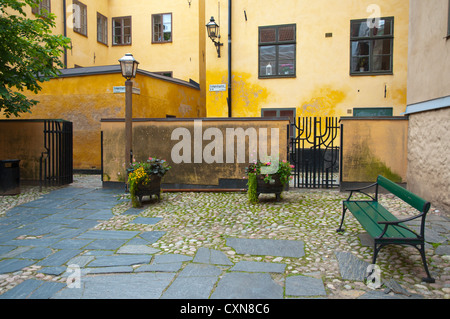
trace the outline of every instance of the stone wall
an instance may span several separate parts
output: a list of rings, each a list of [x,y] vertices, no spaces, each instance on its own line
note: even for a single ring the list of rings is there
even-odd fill
[[[450,107],[426,112],[410,114],[408,141],[408,166],[407,173],[408,189],[431,202],[433,206],[450,212],[450,172],[449,168],[450,158]]]

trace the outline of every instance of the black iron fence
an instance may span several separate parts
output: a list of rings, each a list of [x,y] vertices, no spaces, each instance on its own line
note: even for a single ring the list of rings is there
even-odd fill
[[[294,177],[291,186],[301,188],[331,188],[339,186],[339,149],[338,138],[340,127],[338,117],[328,117],[324,118],[316,117],[299,117],[297,122],[291,124],[293,131],[293,136],[289,138],[289,160],[295,167],[292,175]]]

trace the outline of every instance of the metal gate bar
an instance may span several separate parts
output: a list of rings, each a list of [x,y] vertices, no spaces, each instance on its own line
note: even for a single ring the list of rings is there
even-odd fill
[[[44,120],[44,144],[45,152],[42,152],[40,160],[40,181],[41,185],[50,186],[57,186],[69,184],[73,182],[73,123],[71,122],[54,120]]]
[[[296,133],[294,137],[290,138],[289,157],[290,162],[295,166],[293,174],[293,187],[304,188],[331,188],[339,186],[339,147],[336,143],[340,127],[339,126],[337,117],[328,117],[324,118],[314,117],[299,117],[297,122],[291,124]]]

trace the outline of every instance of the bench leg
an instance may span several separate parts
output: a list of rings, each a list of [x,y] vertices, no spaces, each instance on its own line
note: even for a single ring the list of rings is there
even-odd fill
[[[377,256],[383,245],[377,245],[377,243],[375,243],[374,246],[374,251],[372,260],[372,264],[374,265],[376,264],[376,260]]]
[[[343,212],[341,222],[339,228],[335,231],[339,232],[343,232],[344,230],[343,228],[342,230],[343,221],[344,223],[345,214],[347,209],[343,203]]]
[[[416,247],[420,252],[424,266],[426,273],[428,277],[424,278],[422,278],[423,281],[429,283],[435,283],[435,279],[431,277],[427,264],[426,260],[425,251],[425,244],[421,244],[419,249],[416,245]]]

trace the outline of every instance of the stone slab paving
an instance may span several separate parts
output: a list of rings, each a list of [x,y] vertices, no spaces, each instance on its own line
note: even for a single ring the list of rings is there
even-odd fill
[[[65,288],[53,295],[53,299],[155,299],[160,298],[164,290],[174,278],[175,273],[140,273],[138,274],[118,274],[90,276],[83,277],[80,288]]]
[[[363,281],[366,273],[367,268],[370,264],[361,260],[350,253],[346,252],[335,252],[336,257],[338,261],[339,267],[340,272],[343,279]]]
[[[194,259],[194,262],[201,263],[211,264],[222,265],[233,265],[233,263],[228,259],[224,253],[213,249],[203,248],[201,248],[203,247],[199,248]]]
[[[285,270],[287,265],[286,264],[274,263],[262,262],[244,261],[240,261],[233,266],[235,267],[230,268],[230,271],[251,272],[256,272],[277,273],[284,273]]]
[[[220,281],[210,299],[283,299],[283,288],[274,281],[268,273],[252,273],[230,272],[231,273],[226,273]]]
[[[304,256],[304,243],[301,241],[281,240],[261,239],[232,238],[227,238],[227,245],[235,249],[236,253],[242,254],[259,255],[279,256],[284,257],[300,257]]]
[[[318,296],[325,296],[327,295],[322,279],[298,275],[300,276],[290,276],[286,278],[286,285],[285,292],[287,296],[305,297]]]
[[[3,278],[15,278],[22,274],[31,273],[35,277],[28,279],[30,275],[21,275],[25,280],[7,289],[0,297],[4,299],[49,298],[107,298],[228,299],[325,298],[334,285],[323,283],[328,270],[313,268],[310,275],[304,270],[299,273],[292,265],[296,260],[308,262],[312,257],[305,252],[308,242],[296,239],[257,238],[244,238],[222,234],[224,246],[220,248],[216,247],[218,235],[207,239],[200,236],[189,238],[188,242],[179,237],[170,244],[160,244],[168,233],[175,237],[177,232],[172,229],[170,216],[158,217],[148,216],[148,209],[123,209],[120,215],[113,209],[117,205],[124,207],[116,197],[121,191],[68,187],[53,191],[36,200],[8,210],[0,219],[0,284]],[[368,264],[352,252],[332,250],[325,252],[335,258],[341,280],[362,282]],[[441,244],[435,251],[448,256],[446,228],[450,225],[446,220],[437,219],[434,224],[429,225],[430,238]],[[422,298],[419,294],[402,295],[402,291],[392,283],[390,293],[379,291],[358,293],[359,298]],[[65,281],[73,274],[68,268],[69,264],[80,267],[82,276],[79,288],[70,288]],[[124,229],[102,229],[97,226],[118,217],[123,218]],[[271,231],[289,226],[273,223],[265,228]],[[192,220],[179,226],[179,231],[198,223]],[[301,223],[295,226],[296,231],[306,231]],[[208,230],[214,235],[215,225],[207,225]],[[182,248],[183,254],[177,253],[176,247]],[[241,235],[246,237],[247,233],[243,228]],[[182,247],[188,243],[188,250]],[[159,202],[153,206],[163,205]],[[333,239],[338,236],[333,233]]]

